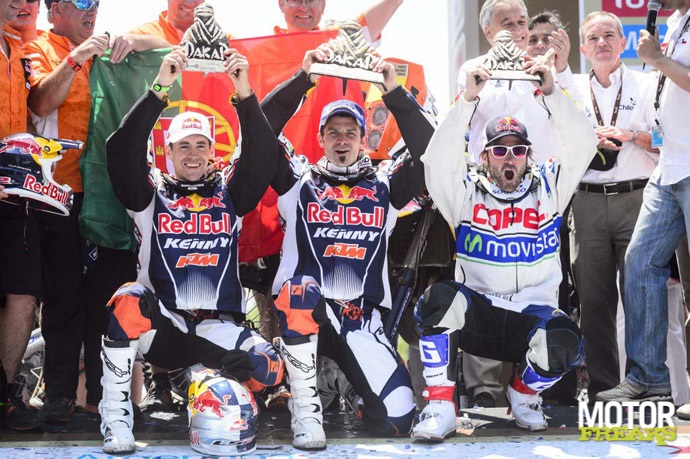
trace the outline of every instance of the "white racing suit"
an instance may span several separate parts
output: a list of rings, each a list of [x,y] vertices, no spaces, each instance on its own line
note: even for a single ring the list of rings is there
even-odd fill
[[[485,172],[466,164],[464,131],[476,107],[461,98],[436,132],[423,158],[427,187],[440,212],[456,231],[456,282],[441,282],[430,287],[418,303],[415,313],[423,335],[420,344],[427,386],[451,388],[450,390],[430,391],[430,399],[448,400],[455,382],[454,356],[458,345],[469,354],[518,363],[517,377],[527,388],[539,392],[551,386],[582,359],[582,340],[579,328],[557,306],[558,287],[561,280],[559,253],[559,232],[563,212],[596,151],[596,138],[586,117],[557,86],[543,101],[552,113],[556,137],[552,158],[542,165],[529,165],[523,181],[514,192],[506,193],[499,189]]]

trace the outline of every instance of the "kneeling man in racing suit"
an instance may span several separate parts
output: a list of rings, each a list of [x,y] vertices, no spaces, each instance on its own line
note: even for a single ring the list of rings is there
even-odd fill
[[[107,143],[107,167],[117,198],[126,206],[141,235],[140,260],[141,268],[137,282],[122,286],[108,304],[110,321],[107,336],[103,342],[103,397],[99,407],[105,453],[132,453],[135,449],[130,392],[132,366],[137,350],[151,363],[167,368],[179,368],[198,363],[236,377],[254,391],[280,382],[283,371],[282,361],[275,349],[256,332],[238,324],[237,317],[245,313],[245,303],[238,273],[237,241],[243,215],[254,209],[273,177],[282,148],[272,131],[249,84],[247,59],[233,49],[227,50],[225,68],[237,90],[230,100],[237,111],[241,132],[241,144],[227,167],[220,170],[213,166],[214,140],[206,115],[187,111],[176,116],[169,126],[166,155],[174,166],[174,174],[168,175],[147,165],[148,137],[167,103],[165,92],[188,61],[182,49],[176,49],[164,58],[156,82],[132,108]]]
[[[420,347],[427,387],[424,394],[428,402],[413,430],[413,439],[440,441],[455,432],[456,407],[454,403],[457,347],[473,355],[517,363],[517,369],[506,392],[517,426],[531,430],[544,430],[548,426],[541,408],[540,392],[550,387],[581,361],[583,354],[582,336],[576,324],[558,308],[558,289],[561,278],[559,255],[559,233],[563,212],[596,151],[597,140],[587,122],[587,118],[559,87],[555,87],[550,69],[545,65],[528,59],[526,72],[541,75],[542,81],[534,95],[550,110],[557,139],[551,158],[544,165],[532,164],[530,157],[530,143],[524,124],[509,115],[497,117],[486,123],[484,149],[480,156],[481,166],[467,166],[464,133],[475,111],[483,108],[477,96],[491,74],[484,66],[468,73],[466,89],[435,134],[423,158],[427,189],[443,216],[455,228],[457,249],[455,281],[440,282],[429,287],[416,306],[415,317],[422,332]]]
[[[426,113],[396,80],[393,64],[378,60],[374,69],[384,76],[383,100],[397,122],[408,150],[393,161],[385,162],[377,168],[362,151],[365,121],[363,108],[350,100],[335,100],[323,108],[317,140],[326,153],[316,164],[309,164],[304,156],[281,157],[273,187],[279,195],[278,207],[286,228],[281,261],[274,283],[275,306],[282,334],[279,350],[285,361],[292,397],[289,403],[292,415],[293,446],[304,449],[319,449],[327,446],[322,423],[322,408],[316,385],[316,352],[334,360],[361,398],[357,408],[366,423],[380,436],[407,435],[411,428],[415,408],[410,376],[402,360],[383,332],[381,313],[391,307],[391,295],[388,281],[387,242],[395,224],[398,212],[424,187],[423,167],[419,160],[426,147],[434,129]],[[318,49],[306,53],[302,70],[267,96],[261,105],[275,132],[279,132],[298,107],[305,94],[314,84],[307,76],[312,62],[325,60],[326,55]]]

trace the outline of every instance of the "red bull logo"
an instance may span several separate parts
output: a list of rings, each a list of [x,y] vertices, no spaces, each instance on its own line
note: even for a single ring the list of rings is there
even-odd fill
[[[158,234],[194,234],[205,235],[230,234],[232,231],[232,222],[229,214],[224,213],[221,220],[214,221],[211,214],[191,214],[189,219],[183,220],[174,218],[170,214],[162,213],[158,215]]]
[[[26,138],[22,138],[9,140],[9,144],[4,142],[0,143],[0,153],[7,152],[11,152],[14,150],[18,150],[22,153],[25,153],[34,155],[41,156],[42,152],[40,145],[34,141],[30,136]]]
[[[224,416],[221,410],[221,406],[227,406],[232,398],[231,394],[223,396],[222,400],[217,397],[212,391],[207,389],[197,396],[196,396],[192,402],[192,409],[202,412],[209,410],[218,417],[223,418]]]
[[[376,196],[377,190],[375,186],[371,189],[358,186],[350,187],[343,185],[339,185],[334,187],[329,187],[321,191],[317,191],[318,197],[320,201],[329,200],[335,200],[343,204],[348,204],[357,201],[362,201],[364,198],[375,202],[379,202],[379,200]]]
[[[496,123],[495,128],[497,132],[501,132],[508,131],[522,133],[522,130],[519,122],[515,119],[511,117],[504,117]]]
[[[202,130],[202,124],[201,120],[195,117],[189,117],[183,121],[181,125],[181,129],[191,129]]]
[[[223,202],[223,197],[222,192],[219,191],[216,195],[209,197],[203,197],[195,193],[188,196],[183,196],[167,204],[167,208],[174,210],[188,210],[194,212],[199,212],[207,209],[216,208],[227,208]]]
[[[59,187],[52,183],[45,185],[37,181],[33,175],[27,174],[23,184],[23,188],[48,197],[62,204],[67,204],[69,194]]]
[[[372,213],[363,212],[358,207],[349,207],[337,206],[337,210],[333,211],[322,208],[318,203],[309,203],[307,207],[307,223],[331,223],[335,225],[362,225],[368,227],[382,228],[384,224],[384,209],[381,207],[375,207]]]

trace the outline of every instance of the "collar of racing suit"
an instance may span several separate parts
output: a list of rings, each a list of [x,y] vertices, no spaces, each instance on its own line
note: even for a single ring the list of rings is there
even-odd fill
[[[365,177],[369,176],[374,173],[376,169],[373,165],[369,156],[361,152],[358,159],[353,165],[345,167],[337,166],[332,163],[324,156],[314,166],[318,173],[333,181],[341,183],[353,182]]]
[[[473,169],[470,173],[470,177],[480,190],[491,195],[498,200],[506,202],[519,201],[525,196],[538,188],[540,183],[540,176],[537,164],[532,164],[525,174],[522,181],[515,190],[511,192],[507,192],[501,189],[491,178],[485,169],[481,168]]]
[[[179,180],[167,174],[162,175],[166,187],[177,195],[186,196],[197,193],[201,196],[209,196],[213,194],[216,184],[223,178],[220,172],[216,170],[211,170],[210,173],[200,180],[199,181],[191,182]]]

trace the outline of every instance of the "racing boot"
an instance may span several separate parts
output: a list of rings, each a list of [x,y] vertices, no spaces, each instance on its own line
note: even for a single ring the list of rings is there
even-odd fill
[[[529,359],[525,359],[524,363],[521,365],[522,369],[514,374],[513,379],[506,392],[506,397],[509,403],[508,413],[512,412],[517,426],[524,429],[532,431],[539,431],[546,430],[548,426],[547,420],[542,410],[540,392],[547,389],[552,386],[561,379],[561,375],[550,377],[543,376],[537,373]]]
[[[421,359],[424,366],[423,374],[428,387],[422,392],[427,404],[420,415],[420,420],[412,429],[412,438],[426,441],[441,442],[446,438],[455,434],[456,428],[457,405],[454,400],[458,338],[458,334],[445,332],[433,335],[425,335],[420,338]]]
[[[137,352],[138,340],[126,341],[112,341],[104,340],[102,347],[103,375],[102,379],[103,395],[99,405],[99,412],[101,416],[101,432],[104,437],[103,451],[107,454],[130,454],[135,452],[136,448],[133,432],[133,410],[131,398],[131,389],[132,369]]]
[[[323,417],[321,401],[317,389],[316,365],[317,343],[318,336],[314,334],[304,338],[308,341],[297,344],[287,344],[282,338],[275,338],[275,344],[284,360],[287,371],[291,397],[287,403],[291,413],[291,425],[293,432],[293,446],[300,449],[309,450],[322,449],[326,447],[326,437],[323,428]]]

